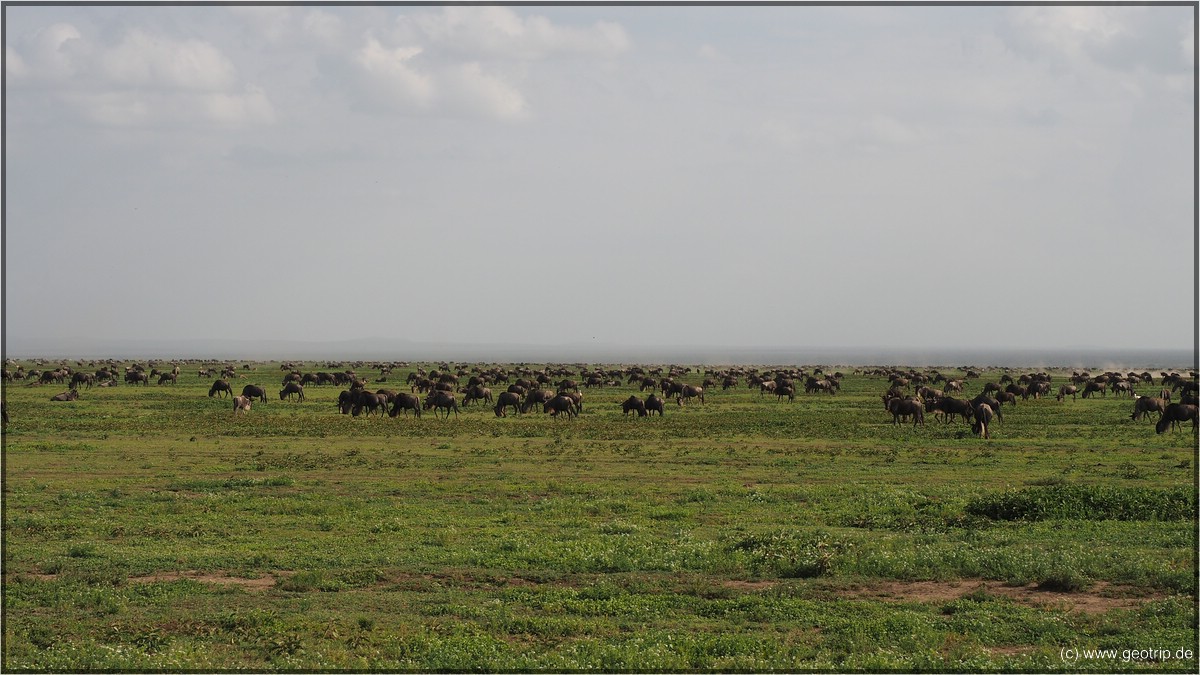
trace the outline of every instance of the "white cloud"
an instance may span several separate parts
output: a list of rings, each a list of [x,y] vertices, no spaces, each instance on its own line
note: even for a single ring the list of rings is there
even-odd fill
[[[498,78],[483,72],[480,64],[472,62],[453,68],[446,79],[447,96],[458,101],[458,106],[469,112],[504,119],[517,119],[526,115],[527,103],[519,90]]]
[[[8,79],[19,79],[29,76],[29,69],[20,55],[10,46],[6,45],[5,50],[5,72]]]
[[[236,94],[217,92],[205,96],[205,109],[209,118],[227,125],[236,126],[272,123],[275,117],[273,107],[261,88],[251,85],[247,85],[244,92]]]
[[[197,40],[176,41],[160,36],[153,36],[135,28],[129,32],[121,43],[114,48],[105,52],[101,60],[101,69],[107,80],[115,84],[127,86],[159,86],[218,91],[230,87],[236,80],[234,65],[209,43]]]
[[[302,28],[305,34],[317,40],[327,46],[335,46],[341,42],[344,31],[344,25],[340,18],[330,13],[319,10],[312,10],[306,14],[302,20]]]
[[[70,78],[77,70],[80,56],[86,53],[86,48],[79,30],[73,25],[65,23],[57,23],[35,32],[28,62],[31,67],[32,73],[47,78]]]
[[[355,52],[353,60],[366,79],[363,83],[375,98],[398,110],[420,110],[428,108],[432,103],[434,96],[434,83],[429,75],[418,71],[408,63],[423,51],[420,47],[400,47],[392,49],[387,48],[374,38],[369,38],[366,45]]]
[[[555,56],[578,55],[613,58],[629,50],[632,42],[623,27],[617,23],[600,21],[587,28],[556,25],[544,16],[521,17],[510,8],[497,6],[469,7],[444,7],[440,13],[423,13],[398,18],[397,27],[401,37],[416,38],[451,52],[476,56],[536,60]]]

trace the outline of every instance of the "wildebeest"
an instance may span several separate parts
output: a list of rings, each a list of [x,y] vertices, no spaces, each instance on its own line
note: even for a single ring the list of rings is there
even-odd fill
[[[986,439],[990,439],[990,434],[988,429],[993,415],[993,411],[990,405],[983,403],[978,403],[974,409],[974,421],[972,425],[972,431],[978,435]]]
[[[631,411],[636,411],[639,417],[644,417],[648,414],[645,402],[639,399],[636,396],[632,395],[622,403],[623,414],[628,415]]]
[[[250,410],[252,400],[249,396],[237,396],[233,397],[233,408],[234,414],[244,413]]]
[[[419,397],[410,393],[399,393],[392,399],[392,407],[388,415],[392,417],[397,417],[402,409],[407,417],[408,411],[412,410],[418,418],[421,416],[421,403]]]
[[[961,415],[965,420],[970,418],[974,412],[970,402],[949,397],[943,397],[930,400],[926,402],[925,411],[934,413],[935,418],[941,414],[943,422],[949,422],[956,416]]]
[[[51,397],[51,401],[59,402],[66,401],[73,401],[77,400],[79,395],[77,390],[69,390],[69,391],[61,393]]]
[[[1163,399],[1154,397],[1140,397],[1135,400],[1134,409],[1131,418],[1136,421],[1152,412],[1157,411],[1161,417],[1165,412],[1167,404]]]
[[[520,413],[527,413],[532,410],[534,405],[543,404],[554,397],[555,393],[549,390],[541,389],[535,389],[529,391],[520,409]]]
[[[1160,434],[1165,432],[1169,427],[1173,429],[1179,428],[1181,421],[1191,420],[1193,423],[1193,430],[1197,429],[1198,421],[1198,406],[1194,404],[1173,403],[1166,406],[1164,413],[1156,425],[1156,433]]]
[[[687,385],[683,385],[680,390],[677,399],[677,404],[682,406],[687,399],[694,398],[698,398],[701,404],[705,403],[704,394],[704,390],[701,386]]]
[[[126,372],[124,378],[127,383],[135,385],[139,383],[144,385],[148,385],[149,377],[145,372],[138,370],[133,370]]]
[[[445,410],[447,419],[452,410],[457,418],[458,416],[458,405],[453,393],[440,390],[435,390],[428,395],[424,402],[423,407],[426,410],[434,409],[435,417],[438,416],[438,410]]]
[[[170,382],[174,386],[177,382],[177,373],[172,373],[162,372],[160,376],[158,383],[160,385]]]
[[[980,404],[984,404],[988,405],[997,420],[1003,422],[1000,402],[995,399],[982,393],[970,400],[973,410],[977,410]]]
[[[917,424],[924,425],[924,410],[920,401],[916,399],[908,398],[889,398],[885,403],[886,409],[893,414],[893,425],[898,424],[901,417],[907,417],[912,416],[914,428]]]
[[[211,385],[208,395],[210,398],[219,393],[225,395],[233,396],[232,392],[232,388],[230,384],[224,380],[218,379]]]
[[[1064,400],[1066,395],[1071,395],[1073,400],[1077,400],[1078,387],[1072,385],[1060,385],[1059,392],[1056,398],[1060,401]]]
[[[90,389],[95,381],[95,375],[78,371],[73,374],[70,383],[70,389],[77,389],[79,384],[86,384],[86,388]]]
[[[656,410],[660,416],[664,415],[665,404],[663,400],[653,393],[651,393],[645,401],[646,410],[648,415],[652,415]]]
[[[297,396],[298,402],[303,402],[305,399],[304,388],[296,381],[288,381],[280,392],[279,391],[280,400],[284,400],[293,396],[293,395]]]
[[[552,398],[543,404],[543,412],[557,418],[559,414],[565,412],[569,418],[576,417],[578,413],[574,400],[568,396],[562,395],[557,395]]]
[[[1081,393],[1082,398],[1089,398],[1090,394],[1098,392],[1104,397],[1107,395],[1107,390],[1103,383],[1100,383],[1096,381],[1090,381],[1085,384],[1084,389]]]
[[[258,399],[264,404],[267,400],[264,388],[255,385],[245,385],[241,395],[252,399]]]
[[[477,400],[489,403],[493,402],[493,397],[490,389],[481,385],[475,385],[467,388],[463,397],[463,407]]]
[[[510,391],[500,393],[497,397],[494,411],[497,417],[506,417],[505,411],[508,407],[512,407],[515,413],[519,414],[521,406],[521,396],[518,392]]]

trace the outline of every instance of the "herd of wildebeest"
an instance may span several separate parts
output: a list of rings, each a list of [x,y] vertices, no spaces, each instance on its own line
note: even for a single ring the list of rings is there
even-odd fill
[[[349,415],[421,416],[422,410],[457,417],[461,405],[490,404],[497,418],[539,410],[554,417],[575,418],[584,408],[583,390],[635,385],[646,398],[631,395],[619,404],[625,415],[664,415],[667,400],[679,406],[705,402],[705,391],[744,386],[792,403],[801,387],[806,394],[837,395],[844,375],[817,367],[736,367],[703,369],[677,366],[628,366],[609,368],[580,365],[516,366],[438,364],[437,368],[415,368],[404,381],[408,391],[369,387],[369,382],[386,383],[394,368],[410,368],[406,362],[368,363],[360,361],[350,364],[327,362],[324,370],[305,372],[303,364],[283,362],[280,400],[305,401],[305,387],[343,387],[336,400],[337,411]],[[878,367],[854,369],[854,374],[888,381],[881,399],[894,424],[923,425],[927,412],[947,423],[961,417],[979,437],[989,438],[992,419],[1003,420],[1002,407],[1023,400],[1054,396],[1059,400],[1111,395],[1128,397],[1133,403],[1131,418],[1137,421],[1157,412],[1156,430],[1159,434],[1190,420],[1197,429],[1197,373],[1159,372],[1158,380],[1149,372],[1107,372],[1095,375],[1076,371],[1057,384],[1047,372],[1015,373],[1005,368],[996,382],[984,381],[981,392],[969,399],[963,393],[969,382],[983,378],[978,368],[962,367],[963,377],[954,380],[933,369]],[[176,384],[182,362],[123,364],[115,361],[66,364],[28,370],[9,359],[15,370],[3,369],[4,383],[26,382],[31,386],[68,383],[70,389],[52,397],[52,401],[77,401],[80,388],[147,385],[156,380],[159,385]],[[250,411],[253,402],[267,402],[267,389],[246,383],[237,394],[231,382],[258,374],[247,362],[240,369],[230,364],[197,368],[197,377],[213,379],[208,396],[232,399],[234,415]],[[357,374],[356,368],[380,372],[370,379]],[[700,384],[685,384],[684,378],[703,379]],[[4,422],[8,423],[8,406],[3,406]]]

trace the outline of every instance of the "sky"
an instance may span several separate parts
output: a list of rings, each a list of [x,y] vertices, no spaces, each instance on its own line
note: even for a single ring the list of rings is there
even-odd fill
[[[1195,10],[1190,6],[556,7],[346,6],[9,6],[5,7],[4,333],[10,351],[63,341],[192,340],[294,341],[395,340],[445,344],[593,345],[599,347],[1045,348],[1192,349],[1196,339]]]

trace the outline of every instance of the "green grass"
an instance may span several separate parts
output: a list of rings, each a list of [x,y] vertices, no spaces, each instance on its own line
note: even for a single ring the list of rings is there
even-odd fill
[[[1022,401],[981,441],[963,423],[894,426],[879,400],[887,380],[849,374],[837,396],[801,394],[790,404],[745,388],[709,391],[706,406],[669,407],[663,418],[623,417],[619,405],[636,387],[586,390],[584,413],[570,422],[535,414],[497,418],[483,406],[467,407],[458,418],[350,418],[335,411],[336,387],[309,387],[305,404],[271,400],[238,417],[188,367],[176,385],[85,390],[76,402],[50,403],[61,387],[4,386],[11,419],[4,436],[5,671],[173,670],[606,671],[992,670],[1193,672],[1197,661],[1061,660],[1061,648],[1185,648],[1196,645],[1196,438],[1187,431],[1156,435],[1151,422],[1129,420],[1129,399]],[[280,374],[275,364],[260,364],[244,379],[277,393]],[[403,391],[404,372],[397,370],[383,386]]]

